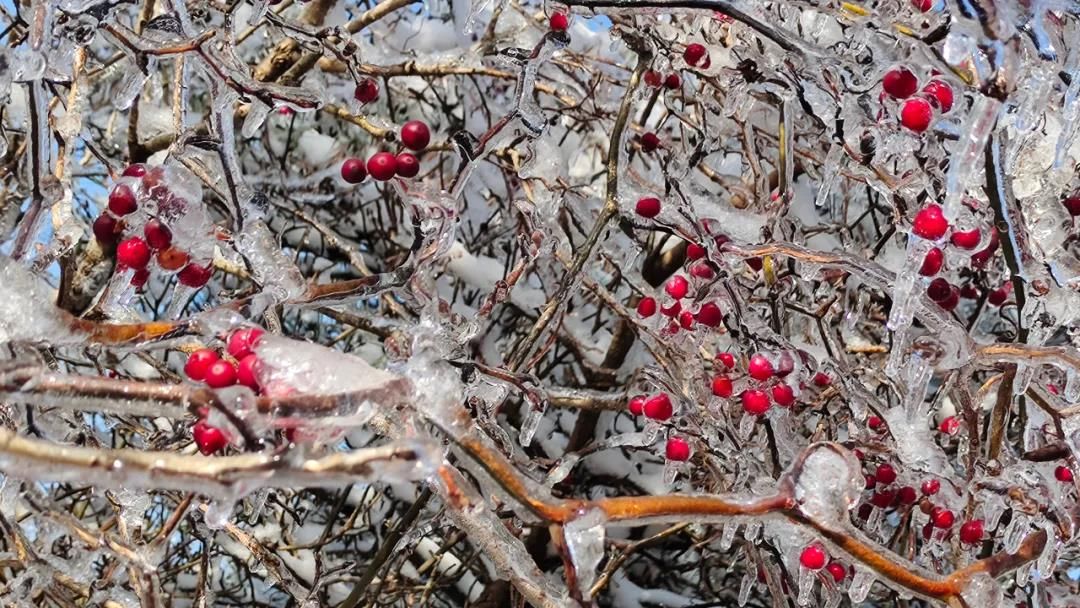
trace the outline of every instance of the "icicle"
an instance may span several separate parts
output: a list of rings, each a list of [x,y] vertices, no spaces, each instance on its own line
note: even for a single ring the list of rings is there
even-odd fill
[[[845,157],[845,152],[842,145],[834,143],[827,154],[825,160],[822,170],[822,181],[815,199],[815,206],[819,208],[823,207],[827,204],[832,187],[839,177],[841,160]]]
[[[813,598],[813,591],[816,578],[815,572],[800,564],[798,578],[798,590],[797,603],[801,606],[808,606],[811,602]]]
[[[932,242],[912,235],[909,239],[906,258],[903,266],[895,279],[892,297],[893,302],[886,328],[895,332],[907,328],[911,324],[918,295],[914,289],[918,271],[921,267],[927,253],[932,247]]]
[[[574,518],[564,526],[564,537],[575,568],[579,586],[586,599],[591,599],[590,589],[595,581],[597,567],[604,555],[604,545],[606,516],[601,509],[593,509],[585,514]]]
[[[762,524],[756,521],[752,521],[747,524],[744,533],[744,539],[754,544],[762,528]]]
[[[522,447],[528,447],[531,443],[539,425],[543,417],[544,411],[528,406],[522,422],[519,433],[519,442]]]
[[[1070,367],[1066,372],[1066,381],[1063,395],[1066,401],[1070,403],[1075,403],[1080,397],[1080,375],[1078,375],[1075,369]]]
[[[255,136],[264,123],[271,110],[270,106],[258,99],[254,99],[249,105],[249,109],[242,126],[241,135],[245,138],[251,138]]]
[[[742,607],[746,605],[748,601],[754,585],[756,581],[756,577],[754,574],[747,572],[743,577],[741,581],[738,598],[738,606]]]
[[[739,523],[726,523],[723,527],[722,534],[719,543],[719,548],[722,553],[730,550],[739,527]]]
[[[872,572],[862,568],[856,567],[855,574],[851,581],[848,594],[853,604],[858,604],[865,600],[869,593],[870,589],[874,582],[875,578]]]
[[[968,185],[969,179],[975,169],[982,164],[977,161],[982,156],[987,138],[995,126],[1001,102],[989,96],[979,94],[962,128],[962,133],[956,149],[950,156],[949,168],[946,177],[946,190],[943,210],[945,217],[951,221],[956,218],[959,213],[962,199]]]

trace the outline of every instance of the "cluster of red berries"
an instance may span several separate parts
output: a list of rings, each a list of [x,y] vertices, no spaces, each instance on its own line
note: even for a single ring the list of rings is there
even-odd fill
[[[189,203],[173,193],[164,181],[165,172],[162,167],[147,168],[139,163],[124,169],[120,181],[109,194],[107,210],[95,219],[92,227],[96,239],[104,250],[114,246],[118,270],[133,269],[131,284],[141,289],[150,277],[150,261],[155,258],[160,271],[176,272],[178,283],[191,287],[201,287],[209,281],[212,271],[209,261],[204,264],[193,262],[189,253],[173,245],[173,234],[166,222],[167,217],[176,217],[184,212]],[[138,192],[144,197],[144,203],[153,202],[157,208],[152,210],[145,204],[140,208]],[[141,227],[142,236],[134,234]]]
[[[675,90],[681,88],[681,79],[678,73],[673,72],[665,76],[655,70],[647,70],[643,76],[643,79],[646,85],[653,88],[658,88],[663,87],[670,90]]]
[[[375,180],[386,181],[395,177],[412,178],[419,174],[420,166],[418,158],[412,153],[402,152],[396,155],[389,152],[378,152],[370,157],[366,163],[360,158],[349,158],[341,166],[341,176],[347,182],[353,184],[362,183],[369,173]],[[414,120],[404,124],[400,131],[400,139],[403,145],[413,151],[421,151],[427,147],[430,142],[430,130],[424,122]]]
[[[792,385],[782,380],[794,370],[794,362],[790,354],[784,353],[780,356],[776,367],[763,353],[757,353],[750,357],[747,367],[747,374],[752,384],[740,394],[740,401],[744,410],[751,415],[760,416],[768,412],[774,403],[782,407],[791,407],[796,403],[797,395]],[[734,391],[734,383],[726,372],[735,369],[735,357],[730,353],[720,353],[716,360],[727,370],[712,377],[711,386],[712,395],[725,399],[730,398]],[[823,372],[817,372],[812,379],[813,384],[819,387],[831,385],[831,378]],[[800,383],[800,388],[806,387]]]
[[[900,106],[899,116],[901,124],[906,128],[917,133],[923,132],[932,124],[936,112],[949,113],[954,103],[953,89],[944,80],[933,79],[919,91],[919,82],[917,76],[908,68],[901,66],[888,71],[882,79],[883,97],[887,96],[899,100],[904,100]]]
[[[229,358],[223,358],[216,349],[203,348],[191,353],[183,369],[189,379],[202,382],[212,388],[222,388],[239,384],[245,386],[258,393],[260,389],[258,378],[259,359],[253,351],[264,332],[258,328],[245,328],[233,332],[227,340],[226,351]],[[194,439],[201,452],[205,455],[216,453],[223,449],[229,443],[229,437],[224,431],[207,423],[204,416],[192,429]]]
[[[665,421],[671,418],[674,412],[673,404],[667,393],[662,392],[653,396],[638,395],[631,398],[628,404],[628,408],[632,415],[637,416],[645,415],[647,418],[658,421]],[[667,459],[676,462],[685,462],[690,458],[691,450],[689,443],[686,439],[678,436],[671,436],[665,444],[665,454]]]
[[[825,548],[816,542],[803,548],[800,554],[800,564],[809,570],[816,571],[824,568],[832,577],[836,583],[840,583],[846,578],[848,571],[840,562],[834,560],[830,562]]]

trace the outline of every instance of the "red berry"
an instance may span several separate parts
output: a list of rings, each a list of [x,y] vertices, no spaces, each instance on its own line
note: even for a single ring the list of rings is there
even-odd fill
[[[933,7],[935,0],[911,0],[912,6],[918,10],[924,13],[930,11]]]
[[[207,456],[222,451],[228,445],[229,441],[227,435],[221,430],[208,424],[204,421],[199,421],[193,426],[192,431],[194,441],[202,454]]]
[[[665,455],[668,460],[679,462],[683,462],[688,460],[691,452],[689,444],[685,439],[678,437],[672,437],[667,440],[665,448]]]
[[[900,115],[901,123],[904,127],[918,133],[924,132],[929,126],[933,119],[933,108],[929,101],[921,97],[917,97],[906,100],[901,109]]]
[[[923,276],[932,276],[938,273],[942,268],[944,260],[944,255],[942,250],[937,247],[933,247],[927,254],[918,273]]]
[[[763,355],[759,353],[752,356],[748,364],[748,374],[757,381],[765,381],[772,377],[774,373],[773,364]]]
[[[241,385],[245,386],[255,391],[259,390],[258,377],[258,367],[260,363],[256,354],[249,354],[239,360],[237,367],[236,374],[237,382]]]
[[[940,489],[940,481],[936,479],[928,479],[921,484],[921,493],[926,496],[931,496],[937,494]]]
[[[878,416],[874,415],[870,415],[867,419],[867,425],[871,430],[878,431],[883,430],[884,426],[884,421]]]
[[[972,250],[979,244],[981,237],[980,231],[976,228],[968,231],[954,231],[950,237],[950,242],[954,245],[963,249]]]
[[[1076,216],[1080,215],[1080,192],[1076,192],[1069,196],[1064,198],[1062,202],[1070,216]]]
[[[913,221],[912,232],[918,236],[928,240],[935,241],[941,238],[949,230],[949,224],[944,215],[941,207],[936,204],[929,204],[921,209],[916,215]]]
[[[779,383],[773,387],[771,391],[773,401],[779,405],[785,407],[791,406],[795,401],[795,396],[793,388],[789,385],[785,383]]]
[[[975,544],[980,543],[984,535],[984,522],[980,519],[976,519],[965,522],[960,528],[959,537],[961,542],[967,544]]]
[[[891,507],[896,499],[896,492],[893,490],[880,490],[871,496],[870,503],[877,508],[884,509]]]
[[[746,264],[753,270],[757,272],[761,271],[763,267],[763,259],[760,257],[753,257],[745,260]]]
[[[1007,300],[1012,288],[1012,284],[1007,282],[1000,287],[990,292],[988,296],[988,301],[991,305],[1000,306],[1004,304]]]
[[[897,495],[898,500],[903,504],[907,504],[909,505],[915,503],[917,499],[917,494],[915,489],[910,486],[903,486],[898,490]]]
[[[722,363],[725,367],[729,369],[733,369],[735,365],[735,359],[733,354],[728,352],[721,352],[716,355],[716,359]]]
[[[1060,465],[1055,468],[1054,475],[1057,480],[1064,483],[1072,482],[1074,477],[1072,470],[1068,467],[1064,465]]]
[[[672,90],[680,88],[681,84],[681,79],[677,73],[672,73],[667,76],[664,81],[664,86],[667,88]]]
[[[657,304],[655,299],[651,297],[643,297],[639,302],[637,306],[637,311],[640,316],[644,318],[648,318],[654,315],[657,310]]]
[[[134,194],[130,187],[124,184],[120,184],[115,187],[110,194],[108,200],[108,207],[115,215],[120,216],[126,215],[132,213],[137,210],[138,205]]]
[[[831,386],[832,380],[830,376],[823,372],[817,372],[813,377],[812,381],[816,386],[823,387]]]
[[[404,178],[413,178],[420,172],[420,166],[418,158],[414,154],[402,152],[396,156],[397,175]]]
[[[689,284],[686,278],[680,275],[675,275],[670,278],[665,285],[665,292],[672,297],[676,299],[682,299],[687,295],[689,288]]]
[[[733,382],[726,376],[718,375],[713,378],[711,385],[711,391],[714,396],[725,398],[730,398],[733,393]]]
[[[212,388],[221,388],[234,385],[236,381],[236,369],[231,362],[223,360],[219,360],[214,362],[207,368],[204,379],[205,383]]]
[[[943,419],[939,425],[939,432],[949,435],[955,435],[960,430],[961,422],[956,416],[949,416]]]
[[[875,472],[875,476],[879,483],[886,485],[893,483],[897,477],[895,470],[889,463],[882,463],[877,468]]]
[[[927,296],[936,302],[940,302],[948,298],[951,293],[952,287],[946,279],[939,277],[930,282],[926,290]]]
[[[641,137],[641,146],[643,151],[647,153],[655,151],[661,144],[659,137],[654,132],[646,132]]]
[[[661,204],[658,199],[649,197],[640,199],[636,204],[635,208],[635,212],[639,215],[646,218],[652,218],[657,216],[660,212],[661,208]]]
[[[782,352],[779,357],[775,372],[778,377],[782,378],[788,376],[794,369],[794,360],[789,352]]]
[[[689,270],[690,274],[695,277],[707,280],[711,279],[715,276],[715,272],[712,267],[708,262],[701,262],[691,266]]]
[[[151,257],[151,250],[145,241],[138,237],[132,237],[125,240],[118,245],[116,253],[118,266],[129,268],[140,269],[146,267]]]
[[[759,416],[767,413],[771,405],[768,395],[763,390],[753,389],[745,390],[741,395],[741,400],[744,410],[751,415]]]
[[[646,400],[643,406],[643,412],[647,418],[659,421],[664,421],[669,419],[673,414],[673,406],[669,396],[665,393],[660,393]]]
[[[425,122],[414,120],[405,123],[402,127],[400,133],[400,137],[402,142],[406,147],[416,151],[422,150],[427,147],[430,141],[430,131]]]
[[[923,92],[928,96],[931,101],[936,103],[942,113],[947,113],[951,110],[954,100],[953,92],[950,86],[945,82],[938,80],[933,80],[923,88]]]
[[[177,275],[178,282],[183,285],[196,288],[201,287],[207,283],[211,277],[212,273],[212,267],[210,264],[203,266],[193,263],[189,263],[180,270]]]
[[[118,237],[119,222],[112,216],[108,214],[101,214],[94,222],[92,228],[96,239],[102,246],[107,246],[115,243]]]
[[[562,12],[555,12],[549,18],[549,26],[552,31],[566,31],[569,26],[569,20],[567,14]]]
[[[354,98],[362,104],[369,103],[377,99],[379,91],[379,86],[373,79],[367,78],[363,78],[359,80],[354,92]]]
[[[679,315],[682,309],[681,304],[676,300],[671,306],[667,307],[662,307],[660,310],[661,314],[670,318],[674,318]]]
[[[387,152],[380,152],[371,156],[367,162],[367,169],[369,174],[375,179],[379,181],[386,181],[391,179],[396,175],[397,169],[397,163],[395,155]]]
[[[658,71],[652,70],[647,70],[644,75],[644,81],[647,86],[655,88],[659,88],[663,82],[663,77]]]
[[[230,335],[227,346],[227,351],[230,355],[239,360],[253,353],[255,347],[259,340],[265,332],[260,328],[253,327],[241,329],[234,332]]]
[[[171,244],[173,236],[171,232],[167,226],[157,218],[153,218],[148,221],[144,227],[144,234],[146,241],[150,247],[156,250],[167,249]]]
[[[818,570],[824,567],[827,560],[827,556],[824,550],[820,545],[813,544],[804,548],[800,555],[800,562],[803,567],[812,570]]]
[[[950,291],[947,297],[937,302],[940,307],[947,311],[952,311],[959,305],[959,290],[954,286],[950,286]]]
[[[632,397],[628,403],[628,408],[631,414],[635,416],[639,416],[642,415],[644,406],[647,398],[643,395],[638,395],[633,397]]]
[[[341,166],[341,175],[344,180],[351,184],[357,184],[363,182],[367,175],[364,161],[357,158],[347,158]]]
[[[698,322],[708,327],[718,327],[722,322],[722,313],[718,305],[712,302],[707,302],[701,306],[696,316]]]
[[[839,562],[833,561],[826,566],[826,570],[833,578],[836,583],[842,583],[846,577],[847,573],[846,568],[841,564]]]
[[[697,66],[701,63],[703,67],[708,67],[708,53],[706,47],[698,43],[691,43],[684,49],[683,57],[687,64],[691,66]]]
[[[871,489],[875,489],[877,481],[873,474],[865,474],[864,477],[864,488],[868,490]]]
[[[148,268],[142,268],[135,271],[130,281],[131,285],[137,288],[142,288],[148,280],[150,276],[150,272]]]
[[[979,295],[979,291],[973,283],[967,283],[961,287],[960,292],[960,297],[967,299],[976,299]]]
[[[184,267],[189,262],[189,256],[184,252],[175,247],[170,247],[158,251],[156,258],[159,266],[165,270],[174,271]]]
[[[679,316],[679,325],[684,329],[688,330],[692,329],[694,322],[694,315],[689,311],[683,311]]]
[[[891,70],[884,75],[882,81],[882,85],[885,92],[892,97],[900,99],[906,99],[915,93],[918,88],[918,80],[914,73],[903,67],[899,67]]]
[[[199,381],[205,378],[206,372],[210,365],[219,360],[220,357],[216,351],[211,349],[199,349],[190,354],[184,368],[185,375],[192,380]]]
[[[140,164],[133,164],[126,167],[122,173],[122,177],[143,177],[146,173],[146,169],[144,165]]]
[[[955,518],[954,514],[950,510],[936,505],[931,512],[931,521],[935,527],[943,529],[949,528],[954,524]]]

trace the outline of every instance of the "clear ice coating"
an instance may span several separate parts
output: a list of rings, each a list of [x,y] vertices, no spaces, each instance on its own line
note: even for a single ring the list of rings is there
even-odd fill
[[[604,549],[606,514],[598,509],[593,509],[574,518],[564,526],[563,532],[567,547],[574,564],[577,577],[581,588],[584,592],[586,597],[591,597],[591,589],[596,578],[596,569],[604,555]]]

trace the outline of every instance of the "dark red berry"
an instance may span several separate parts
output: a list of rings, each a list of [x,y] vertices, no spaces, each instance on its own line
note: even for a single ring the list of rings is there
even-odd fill
[[[939,431],[944,434],[949,435],[954,435],[960,430],[961,424],[960,420],[954,416],[949,416],[944,418],[939,425]]]
[[[146,169],[144,165],[140,164],[132,164],[125,168],[121,175],[124,177],[143,177],[146,173]]]
[[[647,132],[641,136],[641,146],[643,151],[648,153],[654,151],[659,148],[661,143],[659,138],[654,132]]]
[[[687,245],[686,255],[689,260],[698,260],[704,257],[707,253],[704,247],[695,243],[691,243]]]
[[[918,273],[923,276],[932,276],[938,273],[942,268],[944,260],[944,256],[943,252],[940,248],[934,247],[927,254]]]
[[[921,493],[926,496],[931,496],[937,494],[940,489],[940,481],[936,479],[928,479],[921,484]]]
[[[386,152],[379,152],[370,157],[367,163],[367,171],[373,178],[379,181],[386,181],[391,179],[397,174],[397,163],[396,158],[393,154]]]
[[[929,297],[936,302],[940,302],[948,298],[951,293],[952,287],[946,279],[938,277],[929,283],[926,292]]]
[[[657,199],[652,197],[639,199],[635,207],[635,212],[639,215],[646,218],[654,218],[660,213],[661,207],[661,202]]]
[[[895,470],[889,463],[882,463],[877,468],[875,472],[875,476],[879,483],[886,485],[893,483],[897,477]]]
[[[134,194],[130,187],[124,184],[120,184],[115,187],[109,195],[108,204],[108,208],[114,215],[121,216],[132,213],[137,210],[137,202]]]
[[[681,84],[681,79],[677,73],[672,73],[665,77],[664,86],[668,89],[674,90],[680,88]]]
[[[156,250],[160,250],[168,248],[171,244],[173,236],[169,228],[157,218],[152,218],[144,225],[144,234],[146,241],[150,247]]]
[[[408,148],[417,151],[422,150],[427,147],[430,141],[430,131],[426,123],[417,120],[413,120],[405,123],[402,127],[400,133],[400,137],[403,144]]]
[[[205,267],[194,263],[189,263],[180,270],[177,274],[178,283],[190,287],[201,287],[207,283],[211,277],[212,273],[212,265],[208,264]]]
[[[354,92],[354,96],[356,100],[363,104],[369,103],[377,99],[379,91],[379,86],[373,79],[367,78],[363,78],[359,80]]]
[[[777,404],[783,407],[788,407],[795,403],[795,398],[794,389],[789,385],[785,383],[779,383],[773,387],[771,391],[773,401]]]
[[[954,245],[960,248],[970,250],[975,248],[979,243],[981,239],[981,233],[977,228],[967,231],[954,231],[950,236],[950,242]]]
[[[413,178],[420,172],[420,164],[418,159],[414,154],[403,152],[396,156],[397,175],[404,178]]]
[[[924,13],[930,11],[933,7],[935,0],[911,0],[912,6],[917,10]]]
[[[952,511],[942,507],[934,507],[931,513],[931,521],[935,527],[942,529],[950,528],[954,523],[955,517]]]
[[[748,374],[757,381],[765,381],[772,377],[774,373],[774,369],[772,364],[767,357],[759,353],[752,356],[748,364]]]
[[[113,244],[117,241],[119,234],[119,222],[111,215],[105,213],[96,218],[92,227],[96,240],[103,246],[108,246]]]
[[[892,97],[899,99],[906,99],[915,93],[918,89],[918,80],[914,73],[903,67],[898,67],[891,70],[884,75],[882,81],[882,85],[885,92]]]
[[[652,70],[647,70],[644,75],[644,81],[647,86],[655,88],[659,88],[663,83],[663,76],[658,71]]]
[[[1006,302],[1010,294],[1013,285],[1009,282],[1006,282],[1000,287],[990,292],[988,296],[988,301],[991,305],[1000,306]]]
[[[1070,216],[1076,216],[1080,215],[1080,192],[1076,192],[1065,198],[1064,198],[1062,202]]]
[[[678,299],[686,297],[689,289],[689,284],[686,278],[680,275],[674,275],[669,279],[665,285],[665,292],[673,298]]]
[[[249,354],[238,361],[236,374],[238,383],[251,389],[257,392],[259,388],[258,379],[258,370],[259,362],[258,357],[254,354]]]
[[[639,416],[643,414],[643,408],[647,398],[643,395],[637,395],[630,399],[628,403],[628,409],[632,415]]]
[[[729,369],[733,369],[735,365],[735,359],[733,354],[728,352],[721,352],[716,355],[716,359],[722,363],[725,367]]]
[[[691,43],[684,49],[683,57],[688,65],[698,67],[696,66],[708,67],[708,51],[704,45],[697,43]]]
[[[1055,468],[1054,475],[1059,482],[1068,483],[1073,481],[1074,477],[1072,470],[1068,467],[1064,465],[1060,465]]]
[[[149,269],[144,267],[135,271],[130,280],[130,284],[135,287],[141,289],[146,283],[150,277],[150,273]]]
[[[833,578],[834,582],[839,583],[843,582],[846,578],[847,572],[846,568],[838,562],[833,561],[828,564],[825,569]]]
[[[701,306],[696,316],[696,320],[703,325],[710,327],[718,327],[722,322],[722,313],[718,305],[712,302],[707,302]]]
[[[357,158],[348,158],[343,163],[341,167],[341,175],[344,180],[351,184],[357,184],[363,182],[367,175],[364,161]]]
[[[884,429],[884,420],[878,416],[874,415],[870,415],[867,419],[867,425],[870,429],[875,431],[879,431]]]
[[[915,489],[910,486],[902,486],[897,493],[897,497],[900,503],[909,505],[915,503],[917,499],[917,494]]]

